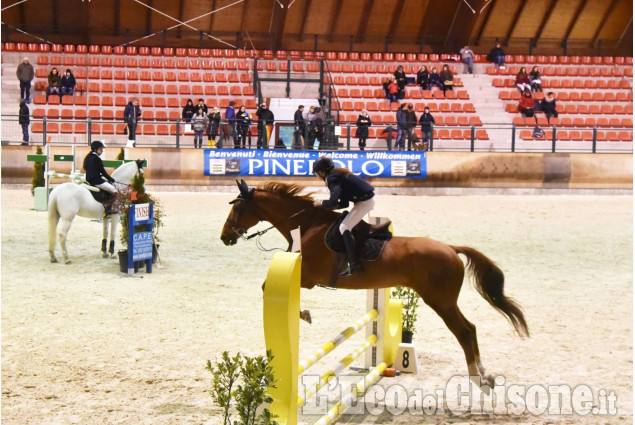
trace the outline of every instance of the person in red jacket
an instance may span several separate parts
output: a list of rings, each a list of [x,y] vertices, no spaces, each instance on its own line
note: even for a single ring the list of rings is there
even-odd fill
[[[522,94],[518,106],[519,111],[523,117],[523,122],[526,123],[526,118],[534,117],[537,125],[537,119],[535,116],[534,111],[535,103],[532,94],[530,90],[525,90]]]

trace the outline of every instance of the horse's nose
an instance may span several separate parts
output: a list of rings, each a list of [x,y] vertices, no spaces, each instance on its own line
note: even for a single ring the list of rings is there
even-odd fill
[[[231,235],[225,234],[221,235],[221,237],[222,242],[227,246],[230,246],[236,243],[236,238]]]

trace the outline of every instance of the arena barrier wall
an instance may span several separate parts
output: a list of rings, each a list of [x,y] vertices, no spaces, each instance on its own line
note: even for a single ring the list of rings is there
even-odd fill
[[[585,189],[633,189],[633,155],[624,153],[608,154],[573,153],[517,153],[475,152],[427,152],[427,179],[370,179],[376,187],[453,187],[476,188],[536,188]],[[210,186],[234,186],[235,177],[214,177],[204,176],[204,149],[149,148],[133,148],[129,152],[130,159],[147,159],[151,165],[146,172],[147,185]],[[2,183],[17,184],[30,184],[34,165],[26,160],[27,155],[35,152],[35,147],[2,146]],[[77,146],[76,167],[81,170],[81,162],[90,148]],[[308,185],[315,183],[315,179],[300,177],[296,179],[284,178],[284,181]],[[51,154],[68,154],[69,146],[51,146]],[[116,159],[119,148],[106,148],[106,158],[110,160]],[[63,173],[71,171],[71,164],[60,164],[55,171]],[[275,177],[253,177],[253,181],[277,180]]]

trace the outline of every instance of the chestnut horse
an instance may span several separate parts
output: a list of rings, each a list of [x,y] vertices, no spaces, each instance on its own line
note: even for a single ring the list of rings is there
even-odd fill
[[[464,277],[465,267],[458,254],[463,254],[467,259],[467,268],[473,275],[476,289],[486,301],[507,318],[521,337],[530,335],[521,307],[518,303],[504,294],[504,275],[500,268],[483,254],[471,247],[453,246],[423,237],[395,237],[387,242],[380,257],[374,261],[366,263],[363,272],[340,278],[337,282],[337,287],[347,289],[375,289],[400,285],[411,288],[440,316],[459,342],[465,354],[469,374],[476,383],[494,387],[493,375],[487,375],[480,358],[475,326],[465,318],[457,305],[457,301]],[[234,245],[239,237],[246,238],[246,231],[261,221],[269,222],[284,236],[291,246],[292,241],[291,230],[301,227],[302,252],[301,287],[311,289],[317,284],[329,284],[336,256],[325,246],[324,239],[329,226],[335,221],[339,213],[313,206],[312,193],[302,194],[303,186],[269,182],[251,190],[243,180],[238,185],[241,193],[235,200],[223,228],[221,238],[225,245]]]

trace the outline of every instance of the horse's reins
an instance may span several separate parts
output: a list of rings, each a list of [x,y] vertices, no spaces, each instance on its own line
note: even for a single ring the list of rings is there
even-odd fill
[[[256,244],[259,249],[263,251],[282,250],[282,248],[277,248],[267,249],[262,245],[259,238],[270,230],[276,227],[276,223],[267,228],[250,235],[246,235],[246,231],[242,228],[237,228],[237,224],[228,218],[226,221],[232,228],[240,238],[247,241],[254,238],[254,237],[258,237]],[[277,224],[281,224],[287,221],[292,219],[306,211],[306,209],[302,209]]]

